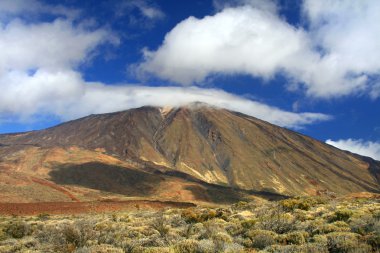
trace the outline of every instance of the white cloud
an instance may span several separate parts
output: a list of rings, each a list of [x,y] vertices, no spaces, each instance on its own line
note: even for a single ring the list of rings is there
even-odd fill
[[[215,89],[205,89],[194,87],[152,87],[136,85],[125,85],[113,86],[100,83],[92,83],[86,82],[76,68],[89,60],[99,46],[105,43],[117,43],[117,39],[109,31],[102,29],[90,29],[84,25],[80,21],[74,22],[68,18],[61,17],[49,22],[39,22],[27,23],[21,19],[11,19],[4,23],[0,17],[0,119],[6,114],[10,118],[24,121],[35,117],[56,116],[63,120],[73,119],[93,113],[103,113],[117,111],[146,105],[161,106],[180,106],[191,102],[198,101],[241,112],[257,117],[282,126],[297,128],[316,122],[331,119],[328,115],[317,113],[296,113],[290,112]],[[0,2],[3,12],[14,13],[25,13],[25,1],[19,0],[15,2],[9,1]],[[45,5],[39,5],[38,1],[33,1],[37,15]],[[156,14],[145,9],[145,14],[153,19]]]
[[[139,75],[151,73],[165,79],[187,85],[197,83],[201,83],[208,77],[219,73],[231,75],[243,73],[267,79],[272,77],[279,73],[285,74],[289,79],[289,89],[304,87],[308,96],[325,97],[341,96],[370,90],[372,85],[368,77],[380,73],[380,25],[380,2],[376,0],[365,0],[361,1],[349,0],[338,1],[328,0],[317,1],[305,0],[303,5],[304,17],[310,26],[308,30],[290,25],[277,13],[275,8],[266,7],[259,1],[246,1],[237,1],[245,4],[240,6],[229,5],[213,16],[207,16],[201,19],[191,17],[183,21],[167,34],[161,46],[155,51],[144,50],[144,62],[138,67]]]
[[[0,26],[0,75],[5,72],[15,70],[41,69],[57,70],[68,69],[86,61],[95,47],[112,39],[114,36],[105,30],[100,29],[91,31],[75,26],[68,20],[58,19],[51,23],[26,24],[19,20],[12,21],[6,25]],[[114,39],[112,42],[117,43]]]
[[[367,156],[380,161],[380,144],[379,142],[375,142],[351,139],[334,141],[329,139],[325,142],[340,149],[349,151],[353,153],[359,154],[365,156]]]
[[[53,115],[65,120],[76,118],[90,114],[113,112],[146,105],[159,106],[179,106],[198,101],[240,112],[265,120],[278,125],[293,128],[298,128],[315,122],[329,120],[330,116],[318,113],[295,113],[286,111],[216,89],[206,89],[194,87],[155,87],[132,85],[111,86],[98,83],[85,83],[79,74],[73,71],[49,72],[40,70],[32,75],[22,72],[12,72],[4,78],[0,78],[0,85],[3,91],[0,95],[0,114],[8,114],[17,115],[24,120],[37,114]]]
[[[42,13],[53,15],[61,15],[71,19],[77,18],[80,13],[80,11],[73,9],[67,8],[63,6],[59,5],[55,6],[43,4],[36,0],[0,0],[0,18],[4,19],[6,17],[18,15],[22,15],[29,14],[38,15]]]
[[[303,31],[296,30],[272,13],[260,10],[247,5],[242,7],[228,8],[213,16],[209,16],[202,19],[191,17],[180,23],[170,32],[166,36],[162,46],[155,52],[145,51],[146,62],[140,66],[140,70],[151,72],[159,76],[179,83],[190,84],[194,82],[201,82],[212,73],[225,73],[230,74],[243,73],[270,78],[278,71],[289,65],[296,65],[303,59],[299,57],[307,46],[307,39]]]
[[[124,15],[126,14],[131,15],[130,12],[131,10],[136,9],[139,11],[142,16],[150,20],[157,20],[165,18],[165,14],[158,6],[147,0],[127,0],[120,3],[120,1],[117,2],[117,15]]]
[[[380,97],[380,82],[379,82],[375,84],[374,84],[370,92],[370,94],[371,98],[375,99],[379,97]]]
[[[260,10],[276,13],[278,12],[278,7],[274,1],[262,0],[213,0],[213,4],[215,9],[218,11],[220,11],[226,8],[235,7],[245,5],[249,5],[257,9],[262,9]]]

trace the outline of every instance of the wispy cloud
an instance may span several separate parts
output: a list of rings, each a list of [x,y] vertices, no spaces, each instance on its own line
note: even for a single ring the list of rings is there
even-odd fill
[[[116,1],[115,7],[115,11],[116,17],[122,17],[127,16],[129,20],[131,26],[135,26],[147,28],[153,27],[157,21],[164,19],[166,16],[159,6],[153,1],[147,0],[127,0],[123,1]]]
[[[359,154],[365,156],[367,156],[380,161],[380,144],[379,142],[375,142],[360,140],[350,139],[334,141],[329,139],[325,142],[340,149],[349,151],[353,153]]]
[[[199,19],[191,17],[183,21],[167,34],[161,46],[155,51],[144,49],[144,61],[139,67],[140,75],[152,74],[164,79],[185,85],[200,84],[207,78],[216,73],[231,75],[238,74],[246,74],[271,80],[276,74],[283,73],[288,79],[288,89],[293,90],[304,89],[307,95],[312,97],[327,98],[359,93],[369,93],[372,89],[371,97],[378,96],[370,77],[380,74],[380,36],[380,15],[380,2],[376,0],[365,0],[361,1],[349,0],[338,1],[330,0],[315,1],[311,0],[303,0],[303,22],[307,24],[306,28],[292,26],[284,20],[273,5],[259,0],[232,1],[233,4],[221,4],[217,1],[222,8],[217,14]]]
[[[52,5],[44,4],[39,1],[35,0],[0,0],[0,18],[4,19],[5,18],[11,18],[15,16],[30,15],[50,14],[51,15],[60,15],[70,19],[74,19],[78,17],[80,13],[80,11],[76,9],[68,8],[61,5]]]

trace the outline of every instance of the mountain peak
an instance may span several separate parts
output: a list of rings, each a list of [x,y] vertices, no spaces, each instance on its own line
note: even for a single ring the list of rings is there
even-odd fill
[[[266,191],[287,195],[314,195],[324,191],[332,191],[342,194],[358,191],[379,192],[379,174],[380,166],[378,162],[371,163],[357,155],[352,155],[308,137],[248,116],[220,109],[198,101],[179,107],[144,107],[130,110],[119,113],[95,115],[63,124],[52,128],[20,135],[8,135],[0,136],[0,143],[4,145],[32,145],[44,148],[76,146],[91,151],[100,150],[123,161],[131,161],[142,166],[187,175],[205,183],[252,191]]]

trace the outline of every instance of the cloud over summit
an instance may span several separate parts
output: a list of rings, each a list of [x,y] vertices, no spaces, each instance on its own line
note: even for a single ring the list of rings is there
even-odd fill
[[[330,116],[320,113],[298,113],[290,112],[217,89],[207,89],[196,87],[151,87],[140,84],[133,85],[125,83],[118,85],[110,85],[99,82],[90,82],[86,81],[79,69],[85,64],[90,63],[99,52],[99,48],[105,44],[118,45],[118,39],[109,29],[88,27],[85,20],[77,18],[74,23],[73,16],[80,11],[58,6],[51,6],[35,0],[29,2],[24,0],[10,1],[6,0],[0,2],[0,90],[0,119],[4,115],[10,115],[17,120],[28,120],[36,116],[53,116],[65,120],[72,119],[94,113],[104,113],[127,109],[146,105],[163,106],[167,105],[178,106],[192,102],[199,101],[252,115],[279,125],[296,128],[319,121],[330,120]],[[137,1],[129,2],[147,17],[153,19],[162,18],[164,14],[159,9],[155,8],[143,1]],[[22,18],[24,13],[32,13],[38,16],[50,10],[54,18],[48,21],[36,19],[32,22]],[[237,41],[232,41],[227,47],[239,47],[241,38],[237,37]],[[286,25],[282,28],[291,33],[299,33]],[[270,72],[270,66],[263,66],[260,73]],[[203,38],[210,41],[210,46],[214,43],[213,36]],[[215,32],[223,35],[223,29],[219,27]],[[243,27],[244,17],[236,22]],[[216,25],[214,19],[209,17],[211,24]],[[194,23],[202,23],[193,18]],[[253,34],[242,40],[248,40]],[[221,44],[222,50],[227,45]],[[289,51],[296,50],[290,46]],[[230,58],[235,51],[231,50]],[[252,12],[247,7],[246,12]],[[232,26],[230,32],[235,32]],[[230,12],[237,12],[234,8]],[[30,8],[26,8],[28,3]]]
[[[142,73],[150,73],[163,79],[186,85],[199,84],[214,74],[247,74],[269,80],[279,73],[287,77],[289,90],[302,89],[309,97],[329,98],[361,93],[371,93],[372,97],[376,97],[376,88],[370,77],[380,75],[380,25],[380,2],[375,0],[365,0],[361,1],[349,0],[340,1],[326,0],[319,1],[305,0],[303,4],[303,19],[306,27],[296,27],[286,22],[276,10],[265,5],[260,1],[237,1],[240,5],[216,4],[223,8],[213,16],[207,16],[201,19],[190,17],[181,22],[167,34],[161,46],[156,50],[144,50],[145,59],[137,69]]]

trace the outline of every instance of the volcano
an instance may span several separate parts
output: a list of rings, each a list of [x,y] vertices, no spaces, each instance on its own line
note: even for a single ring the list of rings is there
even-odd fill
[[[380,192],[380,162],[367,157],[340,150],[327,144],[298,133],[240,113],[218,108],[201,103],[195,103],[185,106],[173,108],[144,107],[113,113],[94,115],[71,121],[44,130],[13,134],[0,135],[0,202],[85,201],[110,197],[117,198],[147,198],[183,201],[199,201],[216,202],[235,201],[252,196],[284,196],[329,194],[340,195],[356,192]]]

